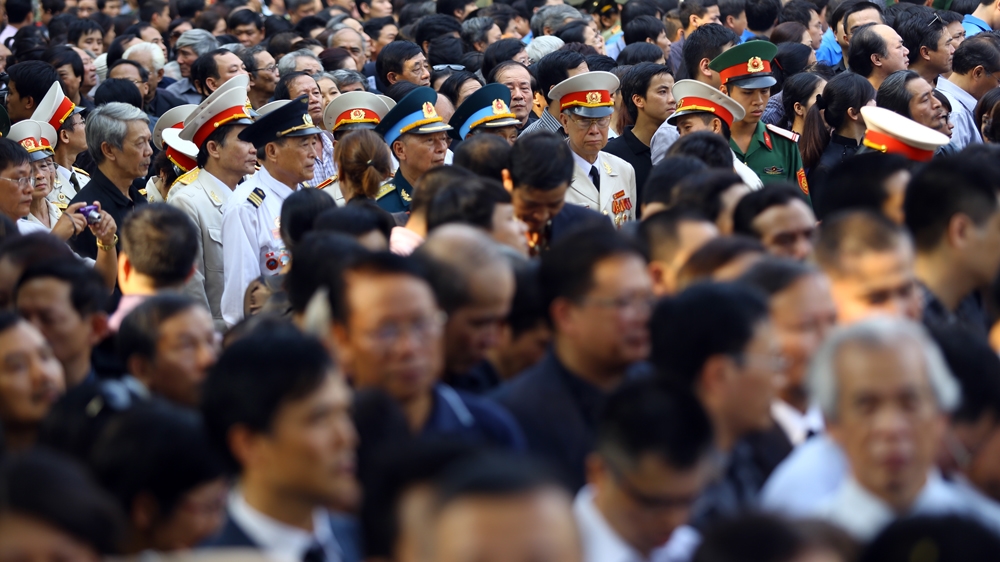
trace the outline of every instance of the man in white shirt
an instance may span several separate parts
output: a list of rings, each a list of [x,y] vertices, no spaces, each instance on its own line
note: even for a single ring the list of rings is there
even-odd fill
[[[353,562],[361,559],[353,521],[329,510],[353,511],[360,500],[360,490],[354,473],[357,436],[350,414],[352,395],[344,377],[321,343],[290,326],[252,332],[227,348],[203,384],[202,411],[208,435],[237,475],[237,483],[230,495],[227,507],[228,520],[219,535],[206,544],[210,547],[252,547],[280,562]]]
[[[692,506],[711,477],[713,444],[712,427],[706,412],[692,394],[657,381],[647,379],[625,384],[609,398],[600,421],[595,452],[588,457],[587,484],[576,496],[574,510],[583,542],[585,562],[658,562],[674,558],[678,549],[689,551],[691,543],[686,537],[698,537],[691,528],[681,528],[688,520]]]
[[[309,114],[306,96],[300,96],[260,118],[238,135],[238,139],[254,143],[263,166],[253,177],[236,188],[224,206],[222,225],[224,284],[221,300],[222,316],[227,325],[232,326],[243,318],[244,293],[251,282],[258,277],[277,275],[289,261],[290,255],[281,236],[280,225],[281,207],[285,199],[298,189],[299,184],[312,179],[316,155],[315,150],[321,130],[315,126]]]
[[[966,39],[955,51],[952,64],[953,72],[948,78],[940,77],[936,86],[948,99],[952,107],[951,122],[955,126],[952,135],[952,142],[958,151],[970,144],[982,142],[980,123],[975,123],[974,112],[978,101],[986,92],[998,86],[997,74],[1000,70],[1000,46],[992,34],[985,34]]]

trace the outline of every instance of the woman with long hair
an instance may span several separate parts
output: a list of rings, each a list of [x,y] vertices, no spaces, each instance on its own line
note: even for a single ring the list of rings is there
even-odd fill
[[[856,153],[864,137],[866,127],[860,112],[861,107],[874,104],[876,92],[873,86],[863,77],[854,73],[846,72],[836,76],[829,81],[807,114],[799,146],[810,187],[819,186],[829,170]]]
[[[821,76],[808,72],[795,75],[785,82],[782,92],[782,103],[784,111],[784,121],[780,125],[801,135],[805,129],[805,122],[806,116],[816,100],[821,94],[827,83]]]
[[[380,136],[371,130],[364,129],[349,133],[337,142],[334,149],[334,159],[338,172],[341,192],[345,200],[349,201],[357,197],[366,198],[374,200],[383,182],[392,175],[392,160],[388,147]]]

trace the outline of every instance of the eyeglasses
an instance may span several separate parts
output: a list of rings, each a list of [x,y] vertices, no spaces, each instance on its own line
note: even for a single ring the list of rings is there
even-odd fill
[[[447,320],[447,315],[442,312],[430,316],[414,320],[408,323],[387,323],[364,335],[379,347],[385,349],[391,347],[407,335],[414,337],[418,342],[425,343],[430,338],[440,333]]]
[[[458,71],[464,71],[465,69],[464,65],[452,64],[441,64],[432,66],[432,70],[439,72],[447,70]]]
[[[590,305],[602,308],[612,308],[619,312],[628,311],[638,311],[647,312],[652,309],[656,301],[656,297],[652,295],[643,294],[618,297],[599,298],[593,297],[588,297],[583,299],[583,304]]]
[[[642,508],[647,510],[656,511],[683,509],[690,508],[697,498],[696,496],[684,497],[657,497],[649,495],[639,490],[632,484],[628,480],[623,471],[613,463],[605,459],[605,464],[609,469],[618,485],[621,490]]]
[[[268,72],[272,73],[277,72],[278,68],[276,64],[272,64],[265,67],[248,69],[248,72],[256,73],[261,72]]]
[[[17,184],[19,189],[24,189],[28,187],[34,187],[35,183],[34,177],[30,177],[15,179],[0,177],[0,180],[11,182]]]
[[[595,126],[602,129],[607,127],[610,125],[611,117],[610,115],[605,117],[593,119],[579,118],[575,116],[571,116],[571,120],[576,126],[582,130],[588,130]]]

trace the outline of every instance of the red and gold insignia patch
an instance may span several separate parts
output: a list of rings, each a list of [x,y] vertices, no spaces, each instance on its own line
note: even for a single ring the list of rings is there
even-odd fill
[[[494,99],[492,106],[492,110],[494,115],[499,115],[504,114],[509,112],[506,105],[502,99]]]
[[[805,195],[809,196],[809,188],[807,182],[806,175],[803,169],[799,169],[796,174],[797,181],[800,188]]]
[[[429,102],[425,102],[422,109],[424,117],[428,119],[434,118],[438,117],[436,110],[433,104]]]
[[[361,109],[355,109],[351,111],[350,118],[353,120],[360,120],[365,118],[365,112]]]
[[[27,149],[31,149],[35,148],[36,145],[33,138],[26,138],[21,141],[21,145],[25,148]]]
[[[764,71],[764,65],[762,59],[759,57],[753,57],[748,61],[747,68],[748,73],[755,73]]]
[[[587,103],[592,104],[596,104],[601,102],[601,96],[599,92],[589,92],[586,97]]]

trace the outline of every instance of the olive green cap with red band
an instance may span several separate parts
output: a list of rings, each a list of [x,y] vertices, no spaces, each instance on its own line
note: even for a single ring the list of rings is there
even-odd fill
[[[709,69],[719,73],[722,85],[732,85],[747,89],[769,88],[777,82],[772,73],[771,69],[772,61],[777,53],[777,46],[767,41],[749,41],[731,48],[718,56],[709,63]]]

